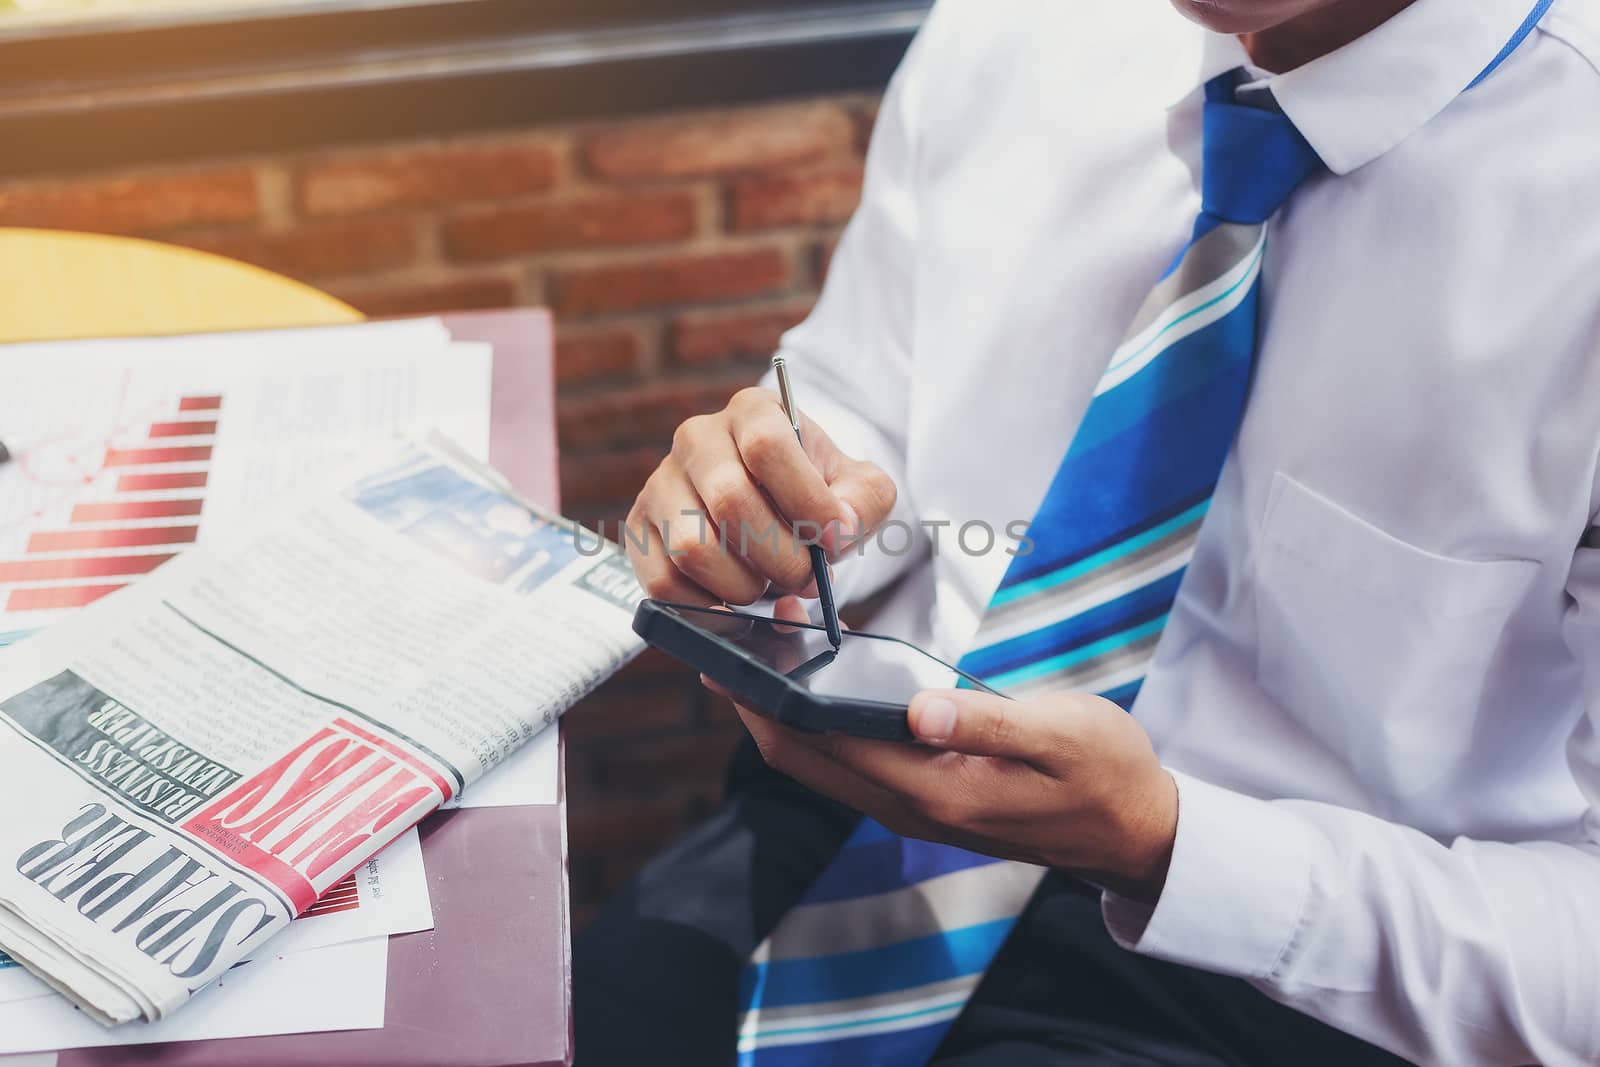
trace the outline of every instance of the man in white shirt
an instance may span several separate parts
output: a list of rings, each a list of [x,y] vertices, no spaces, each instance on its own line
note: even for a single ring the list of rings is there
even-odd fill
[[[647,592],[668,601],[748,603],[769,589],[810,593],[806,554],[784,543],[731,554],[685,542],[687,508],[721,523],[826,523],[840,594],[857,598],[900,583],[874,625],[953,661],[969,647],[1010,556],[962,549],[952,534],[971,522],[1002,532],[1034,514],[1129,323],[1188,237],[1199,207],[1202,85],[1234,67],[1265,89],[1326,166],[1272,216],[1249,401],[1131,716],[1103,699],[1061,691],[1008,703],[976,695],[920,694],[910,720],[926,748],[803,736],[743,713],[764,757],[804,787],[746,764],[735,775],[728,810],[650,869],[580,941],[576,982],[580,1062],[719,1063],[731,1057],[738,969],[832,857],[862,811],[894,830],[1052,869],[931,1062],[1282,1064],[1590,1064],[1600,1062],[1600,549],[1593,529],[1600,506],[1600,12],[1580,0],[1174,0],[1191,24],[1159,0],[947,0],[937,5],[883,102],[862,199],[815,313],[783,341],[807,421],[803,453],[767,389],[686,424],[633,512],[655,551],[633,551]]]

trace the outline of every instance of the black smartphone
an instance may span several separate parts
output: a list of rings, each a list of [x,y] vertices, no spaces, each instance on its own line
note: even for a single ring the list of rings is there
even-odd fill
[[[791,727],[813,732],[835,731],[867,738],[906,741],[914,740],[906,719],[910,698],[921,689],[967,687],[996,692],[976,678],[901,639],[847,630],[838,649],[833,648],[822,626],[777,622],[764,616],[646,599],[636,609],[632,628],[650,645],[691,666],[736,695],[741,702]]]

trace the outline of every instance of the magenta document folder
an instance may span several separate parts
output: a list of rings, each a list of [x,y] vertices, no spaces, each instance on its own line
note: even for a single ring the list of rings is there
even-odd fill
[[[385,1019],[382,1029],[67,1051],[60,1054],[58,1067],[218,1067],[550,1067],[572,1063],[570,933],[563,783],[557,804],[467,809],[436,813],[421,824],[420,835],[436,924],[435,930],[391,937]],[[540,309],[443,315],[456,338],[494,344],[491,461],[524,495],[551,509],[559,509],[550,316]]]

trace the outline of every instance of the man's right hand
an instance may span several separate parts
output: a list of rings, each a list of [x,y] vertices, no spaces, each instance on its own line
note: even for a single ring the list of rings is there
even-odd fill
[[[642,588],[652,598],[694,604],[749,604],[772,588],[809,597],[816,595],[807,543],[819,539],[831,559],[887,519],[898,495],[893,481],[876,465],[844,455],[822,429],[801,415],[803,449],[775,392],[751,386],[735,395],[721,412],[688,418],[675,432],[671,452],[646,482],[628,517],[624,543]]]

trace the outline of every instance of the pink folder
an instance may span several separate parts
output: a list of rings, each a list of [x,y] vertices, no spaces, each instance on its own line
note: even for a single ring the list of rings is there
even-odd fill
[[[570,928],[563,780],[556,804],[440,812],[421,823],[420,835],[436,923],[433,931],[391,937],[384,1029],[77,1050],[60,1053],[59,1067],[108,1067],[135,1064],[159,1067],[462,1067],[552,1067],[572,1064]],[[541,309],[452,314],[442,317],[456,338],[493,343],[491,461],[524,495],[551,509],[559,509],[552,357],[553,332],[549,314]]]

